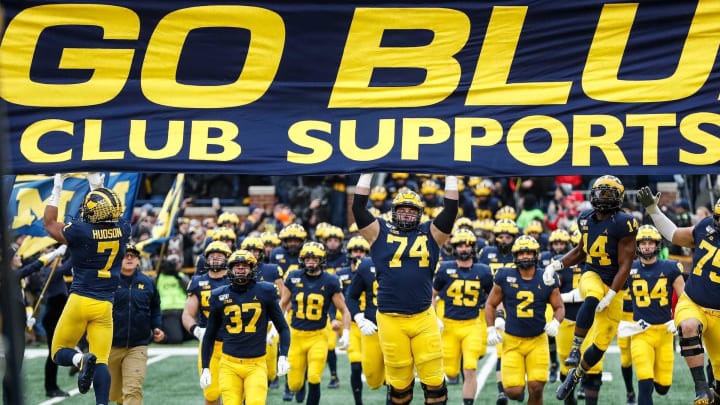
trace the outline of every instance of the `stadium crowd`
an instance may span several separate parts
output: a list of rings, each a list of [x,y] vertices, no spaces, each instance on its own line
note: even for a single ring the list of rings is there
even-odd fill
[[[416,368],[428,403],[446,403],[448,384],[463,384],[463,404],[473,404],[476,365],[490,343],[498,348],[498,405],[529,396],[529,403],[541,403],[545,381],[564,380],[556,396],[567,404],[574,404],[579,394],[589,405],[598,401],[603,353],[616,334],[624,354],[622,365],[629,403],[652,404],[652,392],[663,394],[669,391],[668,370],[643,362],[643,354],[672,348],[675,333],[696,385],[695,405],[719,401],[710,366],[705,373],[703,351],[714,361],[718,357],[717,344],[707,344],[708,336],[717,336],[718,298],[706,298],[706,283],[717,282],[716,258],[694,255],[720,247],[711,233],[720,231],[720,204],[714,202],[718,183],[709,176],[598,176],[572,176],[509,178],[462,177],[385,172],[377,175],[292,177],[198,176],[188,183],[175,225],[175,236],[163,246],[146,252],[137,247],[149,239],[172,177],[148,174],[142,194],[121,243],[126,276],[152,282],[160,302],[142,321],[147,338],[131,346],[199,340],[198,374],[207,404],[251,402],[252,396],[223,389],[231,377],[246,381],[245,392],[260,393],[284,385],[286,401],[319,403],[321,372],[327,364],[332,377],[326,388],[338,388],[341,377],[349,377],[356,403],[362,403],[363,373],[370,390],[388,385],[388,403],[410,403]],[[26,306],[34,307],[48,279],[59,279],[50,263],[62,255],[67,265],[57,272],[67,275],[73,256],[52,248],[42,254],[30,275],[22,272]],[[44,319],[59,308],[43,304],[27,315],[27,342],[51,342],[59,315]],[[247,197],[248,185],[275,185],[275,204],[252,206]],[[392,273],[396,267],[428,276],[403,275],[421,291],[405,297]],[[266,349],[251,353],[230,348],[246,343],[256,322]],[[246,317],[244,296],[249,290],[262,301],[261,320]],[[64,365],[76,366],[88,387],[86,361],[95,362],[86,349],[80,357],[69,356]],[[47,397],[68,395],[55,382],[51,357],[46,368]],[[347,349],[352,375],[338,376],[335,348]],[[670,319],[672,306],[683,294],[687,278],[693,297],[681,299],[684,323]],[[416,336],[409,328],[427,320],[433,316],[422,340],[400,340],[398,335]],[[243,359],[264,357],[252,365],[264,370],[262,384]],[[239,304],[240,318],[228,321],[229,300]],[[213,215],[191,215],[193,205],[211,206]],[[677,193],[650,194],[661,185],[671,184]],[[135,390],[123,403],[143,403],[134,380]],[[113,379],[112,400],[117,400],[126,392]],[[34,263],[39,257],[17,258],[17,268]],[[406,364],[401,355],[387,356],[402,348],[415,363]],[[248,208],[239,216],[231,205],[238,202]],[[653,333],[663,347],[642,341]],[[270,282],[271,289],[255,290],[258,281]],[[633,365],[636,370],[638,390],[633,389]],[[697,224],[712,236],[701,234]]]

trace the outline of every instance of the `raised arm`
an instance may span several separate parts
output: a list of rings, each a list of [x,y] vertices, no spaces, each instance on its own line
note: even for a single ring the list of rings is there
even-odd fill
[[[369,198],[370,189],[373,173],[366,173],[361,175],[356,186],[352,206],[352,212],[360,234],[372,245],[379,234],[379,223],[366,208]]]
[[[445,176],[445,193],[443,201],[444,207],[443,209],[433,222],[430,228],[433,237],[439,246],[443,245],[449,237],[458,213],[459,202],[458,179],[456,176]]]
[[[63,231],[65,224],[58,222],[58,208],[64,181],[66,175],[58,173],[54,177],[54,183],[51,195],[44,211],[43,223],[44,227],[50,236],[57,241],[64,244],[68,244],[64,236]]]

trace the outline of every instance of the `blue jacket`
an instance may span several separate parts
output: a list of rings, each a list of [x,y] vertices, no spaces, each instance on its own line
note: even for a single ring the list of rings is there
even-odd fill
[[[130,276],[121,275],[119,284],[114,296],[113,313],[113,337],[112,346],[119,347],[131,347],[147,345],[152,341],[153,329],[162,327],[160,304],[160,297],[153,280],[137,269],[134,274]]]

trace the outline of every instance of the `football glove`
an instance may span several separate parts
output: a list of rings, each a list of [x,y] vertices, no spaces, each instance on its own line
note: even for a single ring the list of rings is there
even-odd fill
[[[282,376],[287,375],[290,369],[290,365],[287,356],[280,356],[278,357],[277,370],[277,374],[278,376]]]
[[[557,335],[560,324],[557,320],[557,319],[553,318],[551,322],[547,323],[546,324],[544,328],[545,331],[547,335],[551,337],[555,337]]]
[[[208,368],[204,368],[202,371],[200,378],[200,385],[202,389],[205,389],[211,385],[212,381],[212,379],[210,371]]]
[[[487,341],[488,345],[495,345],[501,342],[502,341],[502,337],[497,331],[495,326],[491,326],[487,328]]]
[[[600,301],[596,308],[596,312],[601,312],[607,308],[610,304],[613,298],[615,297],[616,293],[614,290],[610,289]]]
[[[559,271],[563,269],[563,264],[561,260],[557,260],[551,262],[545,269],[543,273],[543,280],[544,284],[548,286],[552,286],[556,283],[555,276],[556,271]]]

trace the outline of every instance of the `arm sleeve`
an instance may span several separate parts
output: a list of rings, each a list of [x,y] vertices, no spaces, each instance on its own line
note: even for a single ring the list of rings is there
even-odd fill
[[[346,296],[346,304],[350,313],[354,317],[356,314],[361,313],[360,306],[359,298],[364,290],[364,283],[360,275],[356,275],[353,279],[348,289]]]
[[[280,337],[279,344],[279,350],[278,355],[283,356],[287,356],[290,342],[290,330],[280,308],[278,300],[274,300],[269,306],[268,311],[268,316],[273,323]]]
[[[366,227],[376,220],[373,216],[366,208],[369,199],[369,195],[362,195],[355,193],[354,196],[352,206],[352,212],[359,230]]]
[[[436,218],[433,222],[438,229],[442,232],[446,234],[451,234],[455,219],[457,216],[459,203],[458,200],[444,198],[444,208]],[[360,227],[359,222],[357,227]]]
[[[38,271],[44,267],[44,263],[40,260],[36,260],[31,263],[21,268],[16,271],[16,276],[18,280],[20,280]]]

